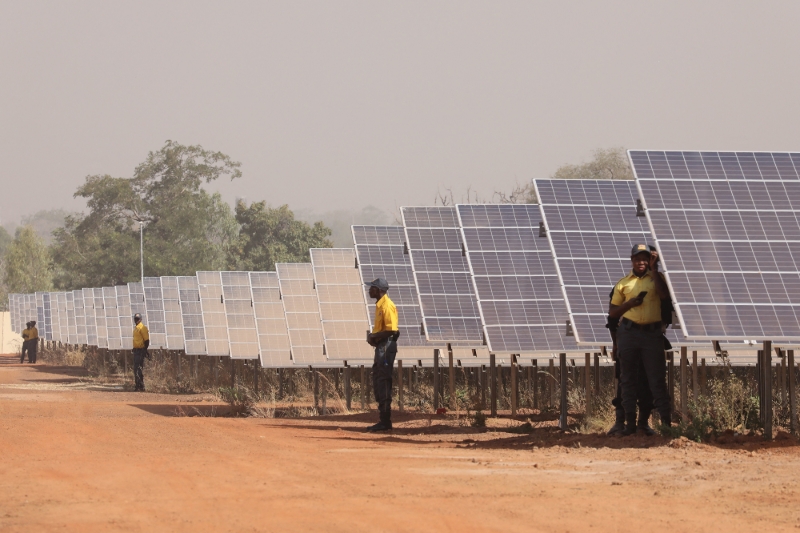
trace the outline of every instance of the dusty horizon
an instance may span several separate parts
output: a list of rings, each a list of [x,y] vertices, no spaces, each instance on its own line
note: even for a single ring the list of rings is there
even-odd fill
[[[438,190],[452,189],[457,196],[471,189],[485,198],[536,177],[547,177],[561,165],[588,160],[595,149],[619,146],[634,149],[800,150],[800,135],[795,125],[800,105],[795,96],[799,78],[791,67],[800,39],[793,27],[800,4],[779,2],[732,6],[724,2],[647,5],[631,2],[549,4],[505,3],[301,3],[137,2],[16,3],[0,1],[0,47],[5,83],[0,85],[0,182],[5,193],[0,200],[0,223],[7,226],[41,209],[82,210],[83,204],[71,196],[88,174],[130,176],[138,163],[169,139],[224,152],[242,163],[243,179],[211,184],[231,203],[237,196],[314,213],[377,206],[391,214],[400,205],[432,204]]]

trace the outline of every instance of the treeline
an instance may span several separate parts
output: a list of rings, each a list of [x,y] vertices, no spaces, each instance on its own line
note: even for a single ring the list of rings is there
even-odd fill
[[[309,247],[332,247],[330,229],[320,222],[311,224],[297,220],[287,205],[273,208],[264,201],[248,204],[240,201],[233,209],[216,193],[209,193],[203,186],[217,179],[236,179],[241,177],[240,164],[224,154],[168,141],[159,151],[149,153],[145,161],[137,166],[131,178],[119,178],[106,175],[88,176],[73,196],[86,199],[88,212],[67,216],[63,227],[56,229],[48,246],[30,225],[19,227],[13,240],[5,230],[0,231],[2,282],[0,306],[7,307],[7,294],[110,286],[140,280],[140,225],[143,237],[145,276],[192,275],[199,270],[273,270],[276,262],[309,262]]]

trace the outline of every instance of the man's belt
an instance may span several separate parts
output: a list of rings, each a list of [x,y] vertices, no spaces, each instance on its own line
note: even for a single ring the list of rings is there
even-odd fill
[[[622,318],[621,323],[623,326],[641,330],[645,331],[654,330],[658,330],[660,331],[662,323],[659,321],[647,324],[639,324],[632,321],[626,318]]]

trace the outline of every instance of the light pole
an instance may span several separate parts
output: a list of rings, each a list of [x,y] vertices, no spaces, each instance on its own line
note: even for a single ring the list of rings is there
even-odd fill
[[[141,277],[140,281],[143,283],[144,272],[143,267],[143,221],[140,221],[140,273]]]

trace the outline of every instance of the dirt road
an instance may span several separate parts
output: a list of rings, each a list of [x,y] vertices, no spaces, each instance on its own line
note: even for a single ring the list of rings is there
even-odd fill
[[[519,435],[503,432],[476,433],[472,428],[447,426],[427,417],[404,417],[393,434],[372,436],[359,431],[374,414],[318,419],[244,419],[179,415],[210,411],[214,405],[198,398],[129,393],[86,384],[78,369],[18,365],[8,356],[0,359],[0,531],[341,531],[568,532],[661,531],[796,531],[800,524],[800,452],[792,439],[767,447],[754,444],[733,449],[632,437],[627,440],[577,435]]]

